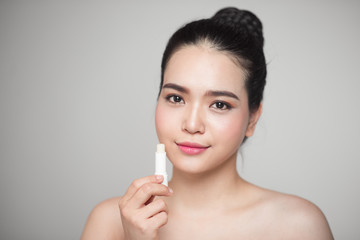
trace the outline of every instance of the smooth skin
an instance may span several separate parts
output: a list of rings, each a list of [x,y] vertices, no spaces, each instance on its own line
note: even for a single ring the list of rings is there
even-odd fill
[[[333,239],[329,226],[321,210],[310,202],[301,198],[272,191],[258,187],[243,180],[236,171],[236,156],[245,136],[252,136],[262,110],[262,105],[254,112],[249,111],[247,93],[245,87],[246,74],[232,57],[216,50],[205,43],[200,45],[183,47],[172,55],[165,71],[163,87],[157,103],[155,123],[159,141],[165,144],[168,157],[173,165],[173,175],[168,187],[161,184],[162,177],[150,176],[135,180],[128,189],[124,196],[107,200],[95,207],[88,219],[82,235],[82,240],[99,239],[150,239],[207,239],[277,239],[326,240]],[[197,143],[208,148],[199,155],[189,155],[181,151],[178,145],[185,142]]]

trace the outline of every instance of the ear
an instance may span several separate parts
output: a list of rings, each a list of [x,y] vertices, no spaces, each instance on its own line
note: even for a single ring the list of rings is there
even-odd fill
[[[262,113],[262,103],[260,103],[259,107],[255,112],[251,113],[249,123],[246,131],[245,136],[248,137],[252,136],[255,130],[256,125]]]

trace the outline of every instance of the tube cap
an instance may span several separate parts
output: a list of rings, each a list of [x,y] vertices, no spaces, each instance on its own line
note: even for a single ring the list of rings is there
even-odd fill
[[[162,153],[165,152],[165,145],[163,144],[157,144],[157,151],[158,153]]]

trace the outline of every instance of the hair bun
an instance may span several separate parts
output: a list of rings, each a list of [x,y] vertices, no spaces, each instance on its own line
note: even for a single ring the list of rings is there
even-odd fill
[[[250,11],[244,10],[240,10],[236,8],[232,7],[227,7],[229,8],[224,8],[218,11],[211,19],[219,24],[228,26],[232,28],[237,32],[244,33],[244,30],[251,36],[256,40],[263,46],[264,40],[262,30],[262,24],[258,17]]]

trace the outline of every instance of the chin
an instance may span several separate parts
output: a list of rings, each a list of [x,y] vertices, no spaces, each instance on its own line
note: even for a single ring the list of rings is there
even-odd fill
[[[174,170],[188,174],[204,174],[218,168],[218,164],[212,161],[208,161],[211,160],[208,156],[195,156],[197,157],[191,156],[192,157],[186,156],[174,156],[169,158],[173,165],[173,170]]]

